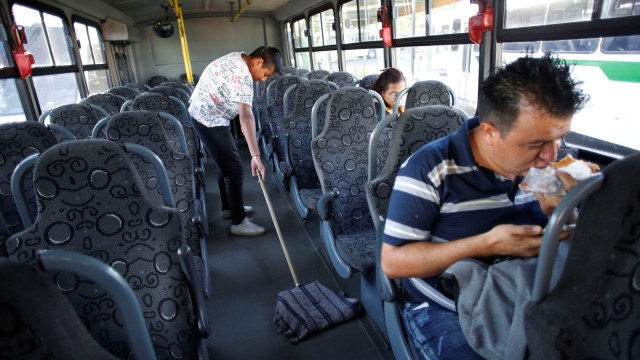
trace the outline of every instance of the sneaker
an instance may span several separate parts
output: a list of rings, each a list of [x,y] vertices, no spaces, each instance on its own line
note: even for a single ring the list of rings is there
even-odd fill
[[[222,218],[225,219],[229,219],[232,217],[231,210],[227,209],[223,210],[222,211]],[[245,214],[249,214],[252,213],[253,209],[253,207],[251,206],[244,206]]]
[[[245,218],[241,224],[231,226],[231,234],[235,235],[244,236],[256,236],[261,235],[265,233],[265,228],[253,223],[249,219],[245,217]]]

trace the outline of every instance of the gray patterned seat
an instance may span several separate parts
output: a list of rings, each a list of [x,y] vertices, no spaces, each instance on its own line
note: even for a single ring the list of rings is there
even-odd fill
[[[305,78],[306,76],[310,71],[307,69],[301,68],[297,68],[294,75]]]
[[[184,237],[195,255],[199,256],[198,264],[202,263],[202,277],[204,292],[208,295],[209,283],[206,243],[207,226],[202,222],[205,218],[204,207],[196,195],[195,181],[191,165],[191,161],[187,155],[175,151],[170,147],[162,125],[163,121],[156,113],[148,111],[126,111],[113,116],[106,125],[107,138],[120,144],[130,143],[139,144],[150,150],[158,156],[165,167],[176,207],[182,217],[184,229]],[[131,156],[149,195],[156,204],[160,205],[164,204],[163,195],[159,185],[158,176],[152,165],[137,155],[131,153]]]
[[[380,74],[372,74],[364,76],[362,79],[361,78],[358,85],[363,88],[367,90],[370,90],[373,85],[378,78]]]
[[[287,137],[285,144],[285,172],[290,178],[292,200],[299,214],[303,220],[307,219],[311,210],[315,211],[317,201],[322,193],[319,180],[314,165],[311,150],[311,115],[313,106],[320,96],[331,93],[331,87],[328,82],[321,80],[303,80],[296,88],[294,93],[293,108],[284,121],[285,132]]]
[[[351,73],[344,71],[337,71],[328,75],[325,80],[332,82],[340,88],[348,86],[353,86],[357,85],[359,80],[353,75]]]
[[[442,82],[435,80],[427,80],[425,81],[419,81],[415,83],[410,87],[404,89],[398,94],[398,98],[401,98],[406,94],[405,110],[410,108],[428,105],[440,105],[455,106],[455,96],[451,88]],[[395,108],[394,112],[398,112]]]
[[[20,216],[12,195],[11,186],[11,178],[17,165],[24,159],[33,154],[40,154],[58,142],[55,137],[45,124],[31,121],[0,124],[0,221],[5,226],[0,226],[0,257],[6,256],[5,241],[8,236],[24,229]],[[35,215],[37,208],[31,173],[26,177],[22,188],[25,194],[32,213]]]
[[[84,104],[68,104],[59,106],[43,113],[39,118],[39,122],[46,123],[46,119],[49,119],[48,123],[56,124],[69,130],[74,135],[76,139],[91,139],[93,128],[101,118],[96,114],[101,114],[108,117],[108,114],[94,105]],[[64,140],[56,135],[59,141]]]
[[[120,144],[106,140],[79,140],[55,145],[41,155],[36,163],[33,177],[39,204],[39,212],[34,225],[6,240],[10,259],[36,264],[36,252],[45,249],[58,249],[80,252],[107,263],[131,285],[147,319],[148,330],[158,357],[165,359],[196,359],[201,336],[196,325],[204,324],[194,318],[194,302],[187,279],[183,273],[177,251],[185,246],[182,234],[182,224],[177,210],[153,205],[144,192],[139,191],[144,187],[131,161]],[[93,283],[75,275],[55,271],[51,274],[59,289],[63,291],[94,338],[104,348],[119,358],[129,358],[131,351],[124,337],[121,315],[109,295]]]
[[[321,224],[321,237],[325,245],[334,269],[342,278],[348,278],[356,271],[360,272],[361,293],[363,306],[380,331],[385,331],[381,301],[377,289],[375,271],[375,258],[376,230],[368,208],[365,189],[368,167],[368,151],[371,134],[384,113],[383,102],[378,93],[358,87],[345,87],[332,92],[327,107],[327,115],[323,131],[310,142],[315,165],[321,185],[323,194],[316,205]],[[378,141],[378,158],[376,163],[383,166],[389,142],[385,137],[391,131],[387,131]]]
[[[125,101],[134,99],[136,96],[140,94],[140,92],[136,89],[125,86],[115,86],[106,91],[108,92],[121,97],[125,99]]]
[[[257,135],[262,150],[266,155],[267,143],[271,138],[270,128],[265,128],[267,121],[265,113],[267,105],[268,105],[267,90],[270,84],[276,81],[279,75],[270,76],[266,81],[258,81],[254,82],[254,92],[252,104],[252,109],[256,123]]]
[[[554,257],[555,251],[547,253],[541,249],[538,266],[548,270],[543,272],[538,269],[533,294],[533,302],[526,306],[524,313],[524,325],[530,359],[613,359],[617,358],[634,359],[639,357],[638,342],[640,307],[640,292],[638,288],[638,266],[640,259],[640,154],[636,153],[611,163],[603,169],[604,180],[598,190],[588,196],[581,203],[580,212],[567,257],[556,284],[548,293],[536,285],[544,283],[548,284]],[[543,273],[547,275],[547,281],[540,281]]]
[[[369,272],[374,269],[375,247],[375,228],[368,209],[365,189],[368,167],[368,149],[370,137],[382,114],[381,105],[374,102],[374,98],[377,94],[358,87],[344,87],[333,92],[327,106],[327,118],[322,132],[310,142],[316,168],[323,192],[323,196],[318,203],[318,211],[321,218],[322,236],[332,260],[335,269],[344,278],[350,277],[353,271]],[[380,152],[380,167],[384,162],[388,142],[377,147]]]
[[[104,93],[99,93],[90,95],[85,98],[80,102],[83,103],[97,106],[103,109],[110,116],[119,112],[121,107],[125,100],[118,96],[111,93],[108,92]]]
[[[303,80],[299,77],[294,75],[285,75],[278,78],[274,85],[268,88],[268,97],[274,101],[268,105],[266,109],[267,126],[270,128],[272,138],[269,142],[271,145],[270,149],[271,153],[264,154],[267,159],[271,158],[273,167],[280,174],[279,163],[283,158],[284,138],[283,120],[284,121],[285,112],[291,111],[285,108],[284,96],[288,88],[298,84]],[[293,102],[287,102],[291,106]]]
[[[309,80],[317,79],[320,80],[325,80],[328,75],[330,75],[330,71],[319,69],[321,70],[314,70],[309,72],[305,77]]]
[[[162,75],[155,75],[148,79],[148,80],[146,84],[149,88],[152,88],[161,84],[162,83],[171,80],[167,77]]]
[[[178,87],[171,82],[165,82],[160,85],[153,87],[148,91],[152,93],[161,93],[169,97],[177,97],[185,106],[185,110],[188,105],[190,100],[190,96],[188,92],[184,88]]]
[[[384,166],[379,173],[375,172],[375,167],[370,169],[369,180],[366,184],[367,197],[372,216],[377,227],[379,221],[385,218],[392,189],[401,164],[411,155],[421,147],[429,142],[446,136],[454,132],[462,126],[467,117],[463,111],[457,108],[441,105],[428,106],[409,109],[399,115],[392,114],[384,120],[391,120],[394,129],[389,147],[389,152]],[[370,159],[377,154],[373,146],[369,154]],[[389,122],[382,122],[380,126],[385,126]]]

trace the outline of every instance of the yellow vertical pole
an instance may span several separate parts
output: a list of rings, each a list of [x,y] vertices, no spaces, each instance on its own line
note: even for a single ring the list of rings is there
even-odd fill
[[[177,0],[169,0],[173,7],[177,18],[178,27],[182,50],[187,80],[190,84],[194,84],[193,76],[190,59],[187,40],[186,37],[186,32],[181,8],[179,5]]]

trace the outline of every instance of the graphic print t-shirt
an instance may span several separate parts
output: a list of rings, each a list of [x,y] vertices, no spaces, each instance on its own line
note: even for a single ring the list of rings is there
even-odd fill
[[[242,57],[240,52],[234,52],[215,60],[206,67],[192,95],[189,110],[190,115],[196,120],[208,127],[223,126],[228,126],[230,121],[238,115],[238,102],[252,107],[253,91],[253,82],[250,71]]]

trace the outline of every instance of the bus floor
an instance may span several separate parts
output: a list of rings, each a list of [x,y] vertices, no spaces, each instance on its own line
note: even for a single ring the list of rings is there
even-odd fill
[[[207,341],[210,358],[234,360],[247,359],[337,359],[393,359],[392,352],[369,318],[364,312],[357,318],[310,335],[297,344],[291,343],[284,334],[278,333],[274,320],[277,296],[280,291],[292,289],[295,285],[290,273],[257,178],[250,175],[249,155],[246,147],[239,146],[241,156],[245,161],[244,204],[254,206],[254,211],[249,217],[267,229],[265,235],[254,237],[234,236],[230,234],[230,220],[221,219],[220,200],[214,165],[207,164],[207,205],[211,234],[208,240],[208,251],[212,288],[211,295],[207,302],[211,333]],[[305,284],[316,280],[331,290],[344,292],[349,297],[360,298],[360,282],[357,274],[350,279],[342,279],[333,271],[319,236],[319,222],[317,217],[303,224],[291,204],[290,197],[276,181],[275,174],[268,171],[264,181],[299,280]]]

